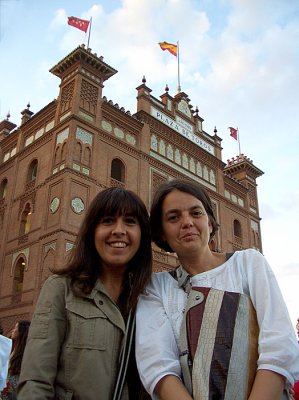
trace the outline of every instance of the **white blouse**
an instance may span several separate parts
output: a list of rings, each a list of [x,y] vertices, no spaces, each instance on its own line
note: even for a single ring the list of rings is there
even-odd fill
[[[256,250],[250,249],[235,252],[232,257],[223,264],[211,270],[196,275],[191,278],[191,286],[211,288],[249,295],[256,310],[258,324],[260,329],[258,350],[259,354],[258,363],[258,369],[268,369],[284,376],[288,382],[288,386],[293,385],[295,380],[299,380],[299,348],[287,309],[274,274],[264,256]],[[154,273],[145,293],[140,296],[137,311],[136,344],[136,356],[139,373],[144,386],[149,393],[155,398],[153,392],[157,383],[166,375],[175,375],[181,378],[181,369],[179,359],[178,340],[187,296],[184,290],[178,286],[178,282],[167,272]]]

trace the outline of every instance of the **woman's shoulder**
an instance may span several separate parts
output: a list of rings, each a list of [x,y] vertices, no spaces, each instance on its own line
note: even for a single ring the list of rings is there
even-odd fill
[[[70,279],[69,277],[65,275],[53,274],[54,275],[50,275],[45,281],[43,285],[44,286],[46,285],[50,286],[69,285],[70,283]]]
[[[246,249],[237,251],[234,252],[231,258],[232,260],[247,261],[254,261],[259,259],[260,260],[264,259],[264,257],[258,250],[251,248]]]
[[[54,298],[59,294],[65,293],[70,291],[71,285],[71,279],[68,277],[64,275],[53,274],[46,279],[43,284],[42,284],[40,297],[47,297]]]
[[[152,273],[148,288],[151,288],[155,290],[167,290],[169,287],[177,285],[177,280],[176,282],[175,276],[176,275],[171,272],[176,270],[170,270],[172,271],[155,272]]]

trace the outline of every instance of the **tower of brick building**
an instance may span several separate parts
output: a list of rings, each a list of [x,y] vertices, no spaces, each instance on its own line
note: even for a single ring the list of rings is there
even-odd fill
[[[240,155],[224,163],[221,156],[221,140],[215,128],[212,136],[203,130],[203,119],[193,107],[187,94],[182,91],[172,97],[167,86],[160,98],[153,97],[144,77],[137,89],[137,112],[133,114],[103,96],[104,82],[118,72],[82,44],[69,54],[49,71],[60,79],[59,93],[57,98],[35,114],[30,110],[30,104],[22,112],[21,123],[18,127],[7,118],[0,122],[0,319],[5,331],[9,332],[17,320],[31,318],[41,286],[52,270],[65,264],[68,253],[72,248],[84,213],[96,193],[109,186],[120,186],[135,191],[149,207],[156,186],[163,181],[178,178],[193,180],[203,185],[211,197],[220,228],[211,246],[216,251],[232,251],[250,247],[262,250],[256,178],[263,173],[247,156]],[[154,247],[154,270],[172,269],[177,263],[176,256]]]

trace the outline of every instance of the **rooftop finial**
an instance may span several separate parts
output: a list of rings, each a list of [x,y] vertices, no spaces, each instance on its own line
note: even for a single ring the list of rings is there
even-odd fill
[[[144,85],[146,82],[146,80],[145,75],[143,75],[142,82]]]
[[[169,90],[169,88],[167,84],[166,84],[165,88],[165,92],[168,92]]]
[[[214,130],[214,134],[217,135],[217,129],[215,125]]]
[[[30,107],[30,102],[28,100],[27,107],[28,111]]]
[[[11,117],[9,110],[6,117],[7,121],[9,121],[10,115]]]

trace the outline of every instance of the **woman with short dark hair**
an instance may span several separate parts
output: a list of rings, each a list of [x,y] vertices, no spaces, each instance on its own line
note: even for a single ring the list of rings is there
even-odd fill
[[[138,367],[144,386],[153,398],[163,400],[201,400],[205,399],[230,400],[271,400],[286,399],[295,380],[299,378],[299,351],[290,318],[272,270],[262,254],[252,248],[232,253],[213,252],[210,247],[210,241],[218,227],[209,196],[204,189],[194,182],[186,181],[170,181],[161,185],[155,193],[150,213],[152,236],[156,244],[167,252],[176,252],[181,266],[173,271],[153,274],[151,281],[146,290],[140,297],[137,310],[136,353]]]

